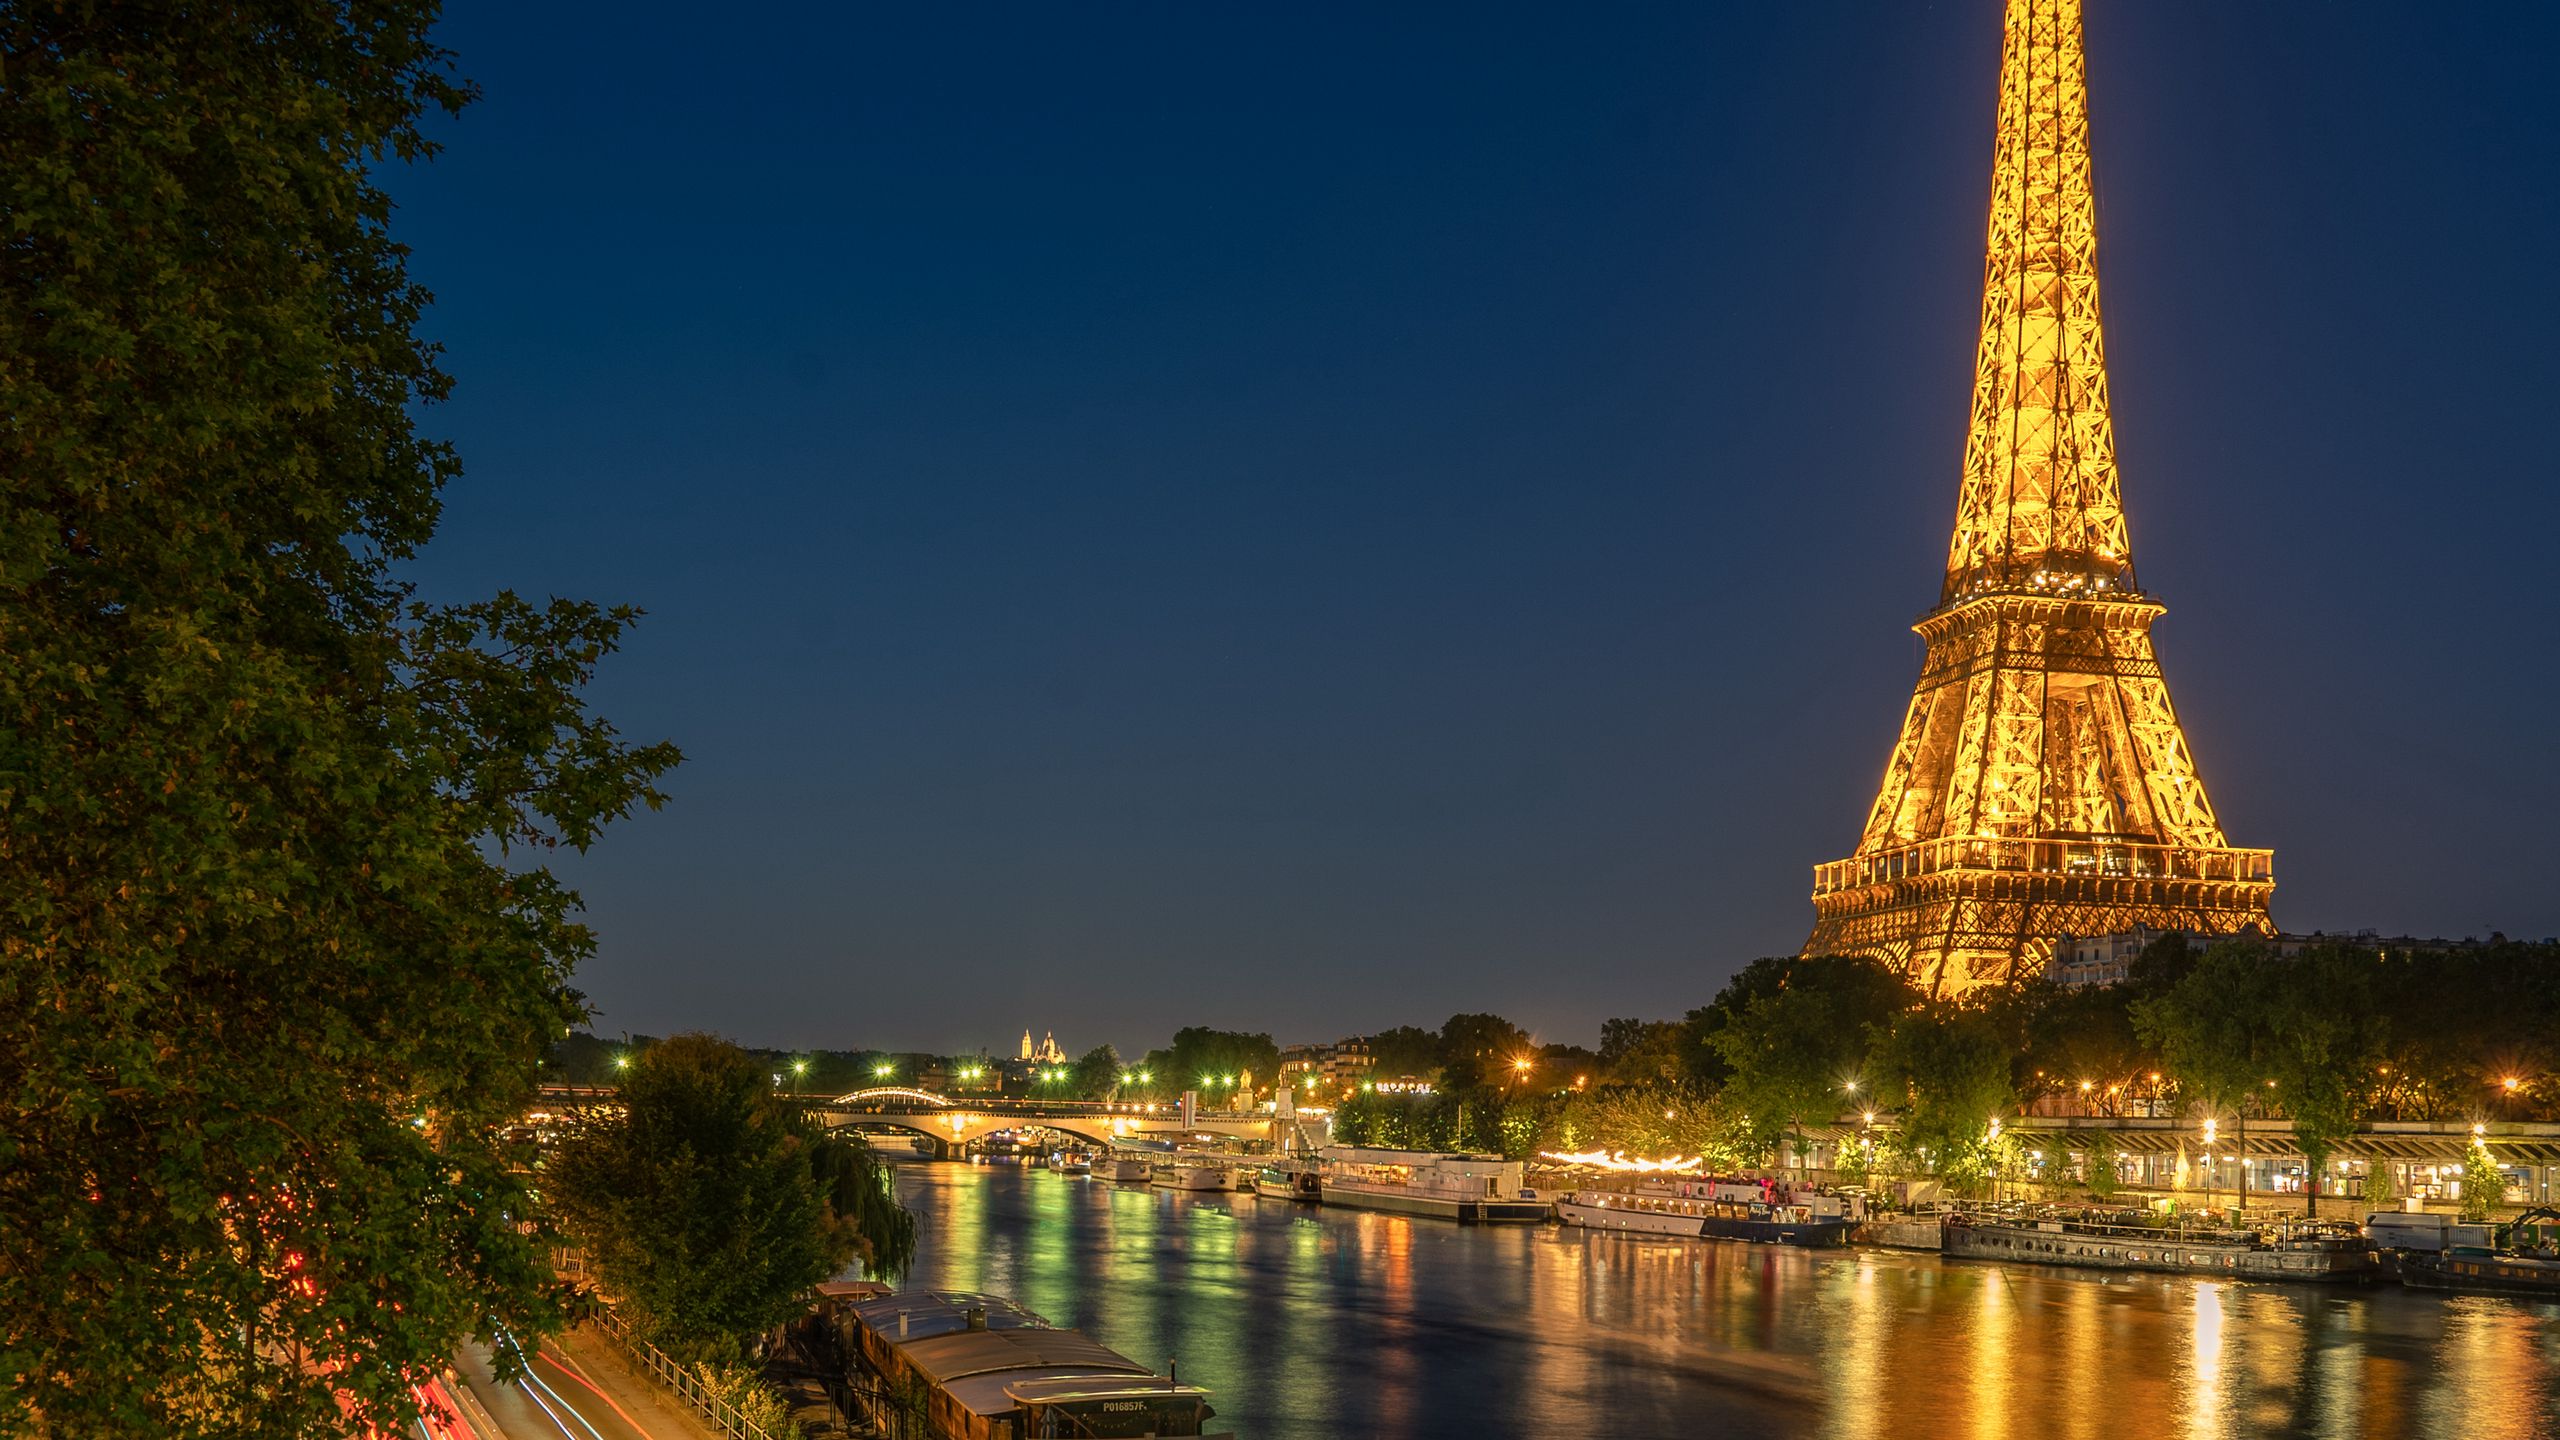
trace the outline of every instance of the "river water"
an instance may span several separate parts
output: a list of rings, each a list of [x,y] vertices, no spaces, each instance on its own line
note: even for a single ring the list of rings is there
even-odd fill
[[[1008,1166],[899,1164],[899,1195],[918,1217],[918,1257],[909,1286],[999,1293],[1149,1364],[1178,1359],[1180,1379],[1211,1388],[1220,1427],[1252,1440],[1331,1440],[1335,1437],[1951,1436],[2118,1440],[2126,1436],[2526,1437],[2560,1435],[2560,1304],[1995,1265],[1889,1251],[1812,1252],[1749,1244],[1647,1240],[1550,1226],[1471,1227],[1238,1196],[1199,1196]]]

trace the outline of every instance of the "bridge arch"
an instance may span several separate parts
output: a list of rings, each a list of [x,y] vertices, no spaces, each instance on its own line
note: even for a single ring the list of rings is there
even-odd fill
[[[829,1103],[836,1105],[853,1105],[876,1104],[886,1100],[898,1100],[914,1102],[939,1108],[948,1108],[954,1103],[946,1097],[913,1087],[885,1086],[860,1090],[837,1097]]]
[[[852,1114],[834,1114],[827,1117],[831,1128],[892,1130],[924,1136],[949,1145],[967,1144],[998,1132],[1037,1128],[1064,1134],[1092,1147],[1110,1149],[1129,1136],[1116,1134],[1105,1117],[1031,1117],[991,1114],[955,1108],[938,1112],[869,1111]]]

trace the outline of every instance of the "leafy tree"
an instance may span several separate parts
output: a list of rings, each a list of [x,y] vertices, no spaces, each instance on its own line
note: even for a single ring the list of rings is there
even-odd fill
[[[2503,1202],[2505,1176],[2485,1143],[2476,1137],[2466,1151],[2463,1169],[2460,1218],[2466,1222],[2487,1221],[2493,1206]]]
[[[539,860],[659,796],[672,747],[629,748],[579,695],[635,614],[567,601],[423,605],[396,572],[431,536],[454,453],[415,428],[416,411],[446,395],[375,169],[430,153],[420,120],[471,98],[428,35],[431,3],[294,1],[261,6],[0,5],[0,474],[0,896],[0,1236],[0,1414],[80,1437],[293,1436],[406,1428],[413,1386],[493,1323],[538,1333],[558,1318],[506,1129],[524,1110],[545,1048],[582,1015],[567,973],[593,946],[572,893]]]
[[[2386,1163],[2378,1158],[2369,1162],[2362,1190],[2363,1199],[2368,1206],[2378,1209],[2389,1207],[2395,1198],[2395,1191]]]
[[[1982,1010],[1933,999],[1894,1017],[1871,1059],[1880,1093],[1904,1101],[1901,1143],[1922,1154],[1938,1174],[1960,1177],[1988,1173],[1992,1122],[2015,1106],[2010,1047],[1996,1019]]]
[[[2273,984],[2267,999],[2266,1069],[2308,1165],[2307,1213],[2316,1216],[2319,1188],[2336,1147],[2355,1132],[2363,1077],[2374,1070],[2381,1048],[2381,1018],[2373,1008],[2375,956],[2340,946],[2318,946],[2270,968]]]
[[[2084,1183],[2093,1197],[2102,1201],[2113,1197],[2121,1187],[2117,1163],[2119,1148],[2112,1132],[2104,1129],[2087,1132],[2083,1142],[2082,1159]]]
[[[1250,1077],[1258,1088],[1267,1085],[1277,1076],[1279,1049],[1268,1034],[1224,1031],[1191,1026],[1177,1032],[1161,1067],[1149,1067],[1175,1091],[1200,1088],[1205,1102],[1211,1090],[1201,1077],[1208,1075]],[[1218,1093],[1222,1100],[1226,1092],[1221,1088]]]
[[[1585,1088],[1601,1079],[1601,1069],[1597,1054],[1588,1048],[1564,1043],[1551,1043],[1538,1048],[1530,1082],[1536,1087],[1556,1092],[1572,1088],[1577,1079],[1581,1080]]]
[[[1126,1068],[1114,1047],[1106,1043],[1093,1048],[1080,1057],[1072,1066],[1073,1094],[1088,1098],[1105,1098],[1115,1093],[1120,1084],[1120,1077]]]
[[[1862,1061],[1872,1032],[1888,1024],[1909,999],[1909,989],[1883,965],[1864,958],[1829,958],[1797,962],[1777,989],[1753,999],[1712,1034],[1709,1041],[1729,1075],[1724,1095],[1763,1150],[1809,1119],[1829,1120],[1854,1103],[1852,1085],[1865,1086]]]
[[[619,1110],[591,1112],[557,1145],[544,1172],[545,1195],[631,1319],[671,1355],[707,1361],[735,1360],[753,1336],[798,1314],[807,1290],[861,1256],[883,1271],[901,1268],[912,1251],[912,1222],[887,1199],[885,1177],[858,1142],[824,1136],[799,1110],[780,1101],[764,1068],[742,1049],[709,1035],[678,1036],[652,1049],[631,1067],[618,1092]]]
[[[1707,1091],[1719,1089],[1731,1079],[1732,1071],[1714,1037],[1749,1008],[1754,1001],[1777,994],[1800,961],[1796,956],[1755,959],[1733,976],[1708,1005],[1689,1010],[1682,1023],[1684,1068],[1690,1082]]]
[[[1597,1083],[1607,1085],[1674,1086],[1687,1084],[1692,1076],[1687,1057],[1690,1037],[1688,1028],[1679,1022],[1651,1022],[1628,1019],[1604,1021]]]
[[[1398,1026],[1373,1036],[1369,1042],[1373,1074],[1382,1079],[1436,1080],[1438,1074],[1440,1046],[1436,1033],[1413,1026]]]
[[[2161,1064],[2193,1106],[2210,1115],[2230,1114],[2235,1120],[2233,1143],[2241,1162],[2239,1200],[2246,1204],[2246,1104],[2265,1095],[2274,1040],[2273,1021],[2283,987],[2262,946],[2250,941],[2223,941],[2211,947],[2190,973],[2166,991],[2132,1006],[2137,1032],[2159,1054]]]
[[[1438,1063],[1444,1088],[1454,1091],[1497,1089],[1512,1081],[1514,1061],[1534,1050],[1526,1031],[1497,1015],[1477,1013],[1452,1015],[1439,1032]]]
[[[2092,987],[2064,990],[2039,979],[2019,988],[2013,1001],[2026,1011],[2024,1050],[2017,1077],[2021,1098],[2031,1101],[2050,1094],[2077,1098],[2091,1113],[2119,1115],[2139,1076],[2153,1067],[2135,1032],[2124,988]]]

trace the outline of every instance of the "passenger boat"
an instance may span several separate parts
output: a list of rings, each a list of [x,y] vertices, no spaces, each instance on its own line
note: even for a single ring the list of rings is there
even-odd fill
[[[1015,1440],[1031,1436],[1201,1436],[1214,1411],[1203,1388],[1178,1383],[1072,1329],[1062,1329],[1000,1297],[969,1293],[903,1292],[866,1298],[830,1297],[823,1303],[856,1393],[921,1394],[926,1432],[937,1440]]]
[[[1153,1160],[1141,1155],[1112,1155],[1101,1159],[1094,1164],[1092,1172],[1101,1178],[1117,1182],[1145,1184],[1152,1180],[1154,1170]]]
[[[1075,1175],[1090,1174],[1092,1167],[1092,1157],[1085,1151],[1059,1150],[1051,1152],[1047,1162],[1048,1168],[1057,1173]]]
[[[1316,1170],[1292,1165],[1266,1165],[1257,1170],[1248,1181],[1257,1196],[1314,1203],[1320,1200],[1320,1176]]]
[[[1154,1168],[1153,1179],[1156,1185],[1182,1191],[1232,1193],[1240,1189],[1236,1168],[1225,1163],[1187,1158],[1159,1161]]]
[[[1580,1190],[1557,1201],[1557,1216],[1566,1223],[1598,1229],[1693,1238],[1742,1240],[1817,1248],[1843,1247],[1863,1218],[1859,1204],[1838,1196],[1752,1179],[1703,1179],[1649,1184],[1628,1191]]]
[[[2266,1231],[2151,1226],[2088,1218],[1972,1218],[1951,1215],[1942,1229],[1944,1253],[1950,1257],[2258,1279],[2334,1282],[2375,1279],[2380,1264],[2369,1242],[2352,1228],[2305,1225]]]
[[[1316,1200],[1323,1205],[1449,1219],[1464,1223],[1537,1223],[1552,1217],[1553,1206],[1525,1186],[1525,1165],[1490,1155],[1408,1151],[1367,1147],[1329,1146],[1320,1150]]]

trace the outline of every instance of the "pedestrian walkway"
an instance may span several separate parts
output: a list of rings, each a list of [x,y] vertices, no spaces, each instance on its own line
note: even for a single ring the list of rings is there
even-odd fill
[[[469,1392],[466,1419],[489,1440],[721,1440],[717,1433],[677,1399],[632,1365],[615,1344],[583,1325],[545,1343],[533,1359],[530,1376],[522,1384],[500,1384],[494,1379],[489,1349],[467,1344],[458,1358]]]

